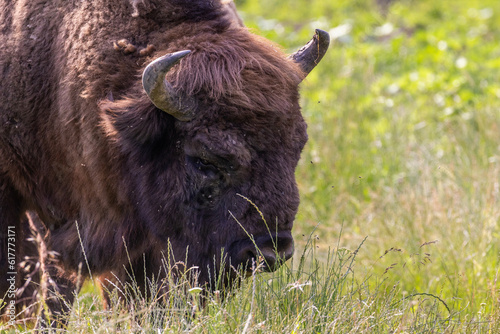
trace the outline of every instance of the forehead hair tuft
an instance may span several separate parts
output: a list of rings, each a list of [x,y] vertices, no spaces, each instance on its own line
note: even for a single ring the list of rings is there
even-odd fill
[[[177,51],[185,47],[193,51],[183,59],[176,69],[168,73],[167,78],[176,88],[181,89],[188,95],[192,95],[218,103],[227,103],[251,109],[279,109],[288,108],[290,92],[297,91],[297,87],[304,75],[296,64],[288,59],[279,46],[261,37],[249,33],[247,29],[238,27],[229,27],[222,33],[212,33],[211,29],[206,29],[206,32],[190,35],[177,41],[178,47],[170,44],[169,48]]]

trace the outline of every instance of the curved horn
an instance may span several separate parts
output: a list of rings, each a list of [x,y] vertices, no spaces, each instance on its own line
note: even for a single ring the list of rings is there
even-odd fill
[[[188,121],[193,118],[195,113],[197,104],[195,99],[177,92],[165,78],[166,73],[185,56],[192,51],[187,50],[167,54],[154,60],[145,69],[142,76],[142,82],[145,92],[156,107],[170,114],[181,121]]]
[[[303,47],[289,57],[301,66],[301,68],[306,75],[310,73],[323,57],[328,49],[330,41],[330,37],[327,32],[316,28],[314,37]]]

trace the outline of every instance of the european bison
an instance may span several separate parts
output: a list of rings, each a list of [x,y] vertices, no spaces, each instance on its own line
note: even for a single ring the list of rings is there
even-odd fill
[[[0,269],[0,297],[4,302],[4,312],[11,316],[15,300],[19,305],[31,294],[25,268],[36,252],[26,239],[30,228],[45,241],[42,268],[56,282],[48,293],[62,295],[68,303],[50,297],[47,302],[54,315],[63,314],[71,303],[77,272],[85,277],[118,272],[130,262],[137,267],[136,273],[157,274],[163,257],[183,260],[186,268],[197,267],[195,278],[200,286],[210,287],[219,273],[226,273],[225,285],[235,277],[232,268],[247,268],[252,260],[263,259],[266,270],[274,270],[293,253],[292,226],[299,202],[294,171],[307,138],[306,125],[300,113],[298,85],[322,58],[328,47],[329,35],[319,30],[305,47],[287,58],[276,45],[251,33],[240,24],[231,4],[210,0],[96,0],[92,1],[0,0]],[[39,273],[28,277],[36,282]]]

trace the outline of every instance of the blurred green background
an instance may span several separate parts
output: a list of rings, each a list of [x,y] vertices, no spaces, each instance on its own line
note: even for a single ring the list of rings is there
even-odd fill
[[[235,0],[236,4],[246,25],[256,33],[280,44],[289,52],[293,52],[311,38],[316,27],[330,32],[332,42],[329,52],[301,86],[303,113],[308,125],[309,141],[302,155],[297,175],[302,200],[294,231],[298,247],[302,247],[311,231],[319,237],[317,257],[326,256],[329,247],[341,246],[353,250],[367,237],[357,256],[356,269],[360,275],[373,275],[399,285],[404,293],[427,292],[439,295],[456,310],[473,313],[489,312],[498,307],[498,291],[500,211],[500,80],[500,1],[388,0],[286,0]]]

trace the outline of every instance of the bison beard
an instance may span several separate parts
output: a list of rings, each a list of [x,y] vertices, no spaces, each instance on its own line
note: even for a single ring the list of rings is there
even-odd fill
[[[266,270],[274,270],[293,254],[292,226],[299,202],[294,172],[307,136],[298,101],[298,85],[322,58],[328,47],[329,35],[318,30],[309,44],[287,58],[275,44],[249,33],[228,1],[116,0],[48,2],[44,0],[20,1],[0,0],[0,74],[0,198],[0,267],[3,274],[9,266],[9,230],[16,230],[16,300],[18,313],[37,298],[37,280],[49,274],[54,283],[44,289],[54,325],[63,322],[74,294],[77,275],[127,278],[123,268],[130,265],[137,275],[157,276],[165,260],[183,260],[183,268],[198,267],[193,277],[201,287],[213,287],[219,272],[227,275],[223,283],[229,286],[235,276],[231,266],[246,268],[253,261],[262,259]],[[0,297],[7,303],[9,286],[6,275],[0,282]],[[20,318],[29,316],[25,309]]]

